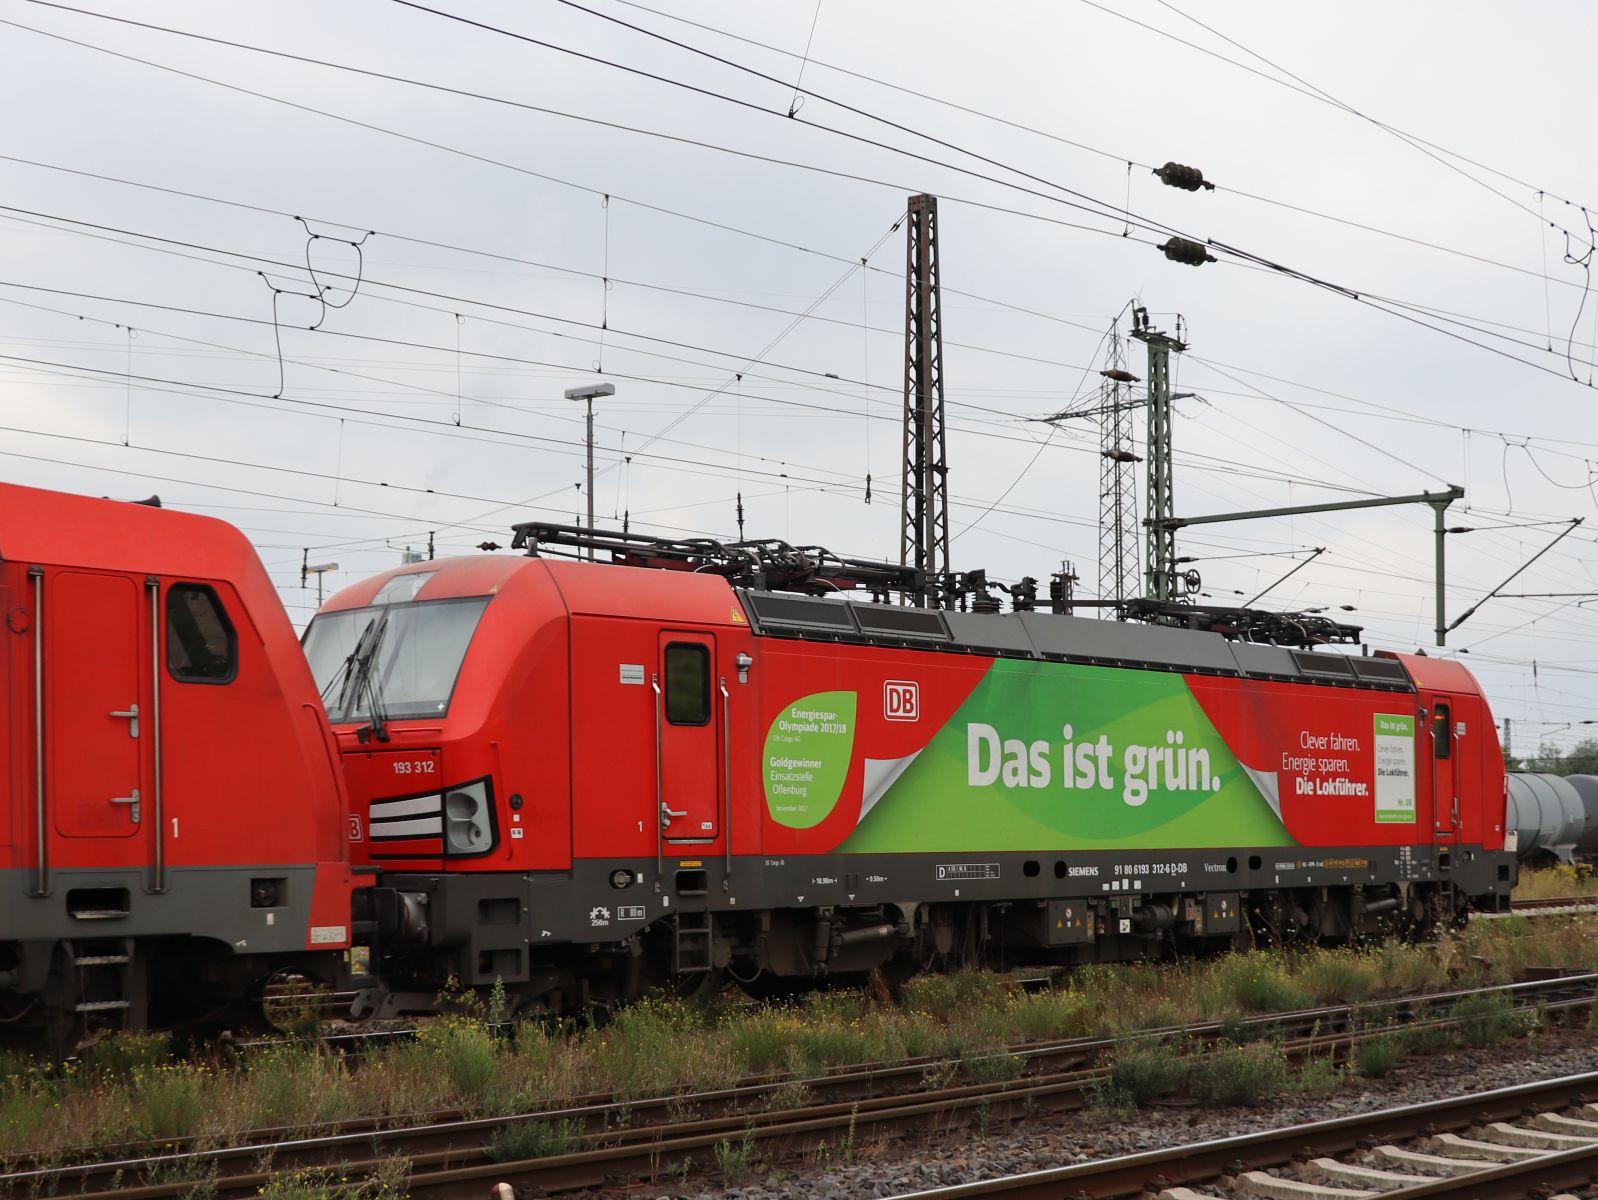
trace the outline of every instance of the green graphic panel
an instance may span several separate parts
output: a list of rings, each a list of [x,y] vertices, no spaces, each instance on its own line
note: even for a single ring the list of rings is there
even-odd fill
[[[1414,823],[1416,818],[1415,753],[1415,719],[1413,714],[1376,714],[1374,718],[1375,790],[1375,820],[1379,823]]]
[[[836,805],[849,770],[854,741],[857,696],[849,690],[814,693],[791,703],[773,720],[764,744],[764,789],[770,817],[777,823],[795,829],[811,828],[825,819]]]
[[[958,848],[976,850],[1167,848],[1292,845],[1292,840],[1271,805],[1231,752],[1179,675],[1064,664],[1041,669],[1032,664],[1000,659],[946,725],[939,730],[840,848],[852,852],[908,852]]]

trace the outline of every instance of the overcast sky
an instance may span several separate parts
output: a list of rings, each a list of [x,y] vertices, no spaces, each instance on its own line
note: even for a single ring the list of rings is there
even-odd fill
[[[15,482],[163,502],[228,518],[254,538],[298,625],[315,609],[299,564],[338,562],[331,589],[396,564],[405,546],[469,554],[519,519],[569,519],[583,508],[581,411],[561,391],[603,378],[618,392],[598,406],[596,507],[604,524],[732,538],[741,491],[747,532],[881,559],[898,557],[906,197],[938,194],[955,566],[1007,581],[1074,563],[1086,596],[1098,593],[1099,432],[1091,419],[1048,426],[1035,418],[1096,404],[1112,326],[1135,298],[1169,331],[1180,313],[1191,349],[1177,360],[1177,511],[1184,516],[1464,486],[1448,545],[1450,621],[1552,540],[1572,517],[1589,519],[1504,590],[1570,596],[1490,599],[1449,637],[1515,727],[1516,748],[1571,742],[1598,713],[1596,474],[1594,351],[1598,330],[1585,203],[1598,203],[1589,56],[1598,16],[1588,4],[1211,4],[677,3],[437,0],[432,13],[394,1],[84,4],[128,19],[396,77],[381,79],[18,0],[3,2],[0,155],[0,469]],[[1349,605],[1372,645],[1412,651],[1433,641],[1431,510],[1410,507],[1195,528],[1180,540],[1215,604],[1248,599],[1321,546],[1326,550],[1264,601],[1292,608]],[[1173,231],[1229,246],[1201,269],[1167,262],[1154,247]],[[1149,172],[1168,159],[1201,167],[1216,191],[1171,190]],[[1144,375],[1143,347],[1131,342],[1126,366]]]

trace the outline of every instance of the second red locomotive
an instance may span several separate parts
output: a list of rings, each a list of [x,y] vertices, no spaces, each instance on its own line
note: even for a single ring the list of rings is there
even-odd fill
[[[0,484],[0,681],[4,803],[0,831],[0,1035],[61,1054],[94,1027],[235,1025],[280,970],[334,978],[350,943],[351,892],[361,883],[348,862],[348,802],[333,739],[283,605],[247,538],[223,521],[157,508]]]

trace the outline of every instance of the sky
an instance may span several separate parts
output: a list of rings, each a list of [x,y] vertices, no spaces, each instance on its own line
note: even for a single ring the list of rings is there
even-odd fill
[[[60,5],[3,0],[0,105],[0,477],[35,486],[162,502],[236,523],[257,545],[298,627],[315,611],[318,564],[329,592],[397,564],[405,550],[476,554],[520,520],[570,521],[584,510],[582,409],[563,390],[608,381],[617,394],[596,404],[596,521],[644,533],[735,538],[740,495],[746,533],[868,558],[898,559],[907,197],[937,195],[953,566],[1006,582],[1074,567],[1084,597],[1100,594],[1100,433],[1095,418],[1040,419],[1098,406],[1113,345],[1142,377],[1145,348],[1128,337],[1132,304],[1189,346],[1175,361],[1175,507],[1179,517],[1464,488],[1449,517],[1447,620],[1482,604],[1435,648],[1431,509],[1418,505],[1199,526],[1178,536],[1207,603],[1327,609],[1377,647],[1457,655],[1478,675],[1521,752],[1598,733],[1598,498],[1591,206],[1598,203],[1587,54],[1598,16],[1587,4],[1414,3],[1289,6],[1251,2],[750,4],[615,0],[374,0]],[[1183,266],[1157,249],[1173,233],[1208,243],[1216,262]],[[1167,160],[1199,167],[1214,190],[1178,191],[1151,173]]]

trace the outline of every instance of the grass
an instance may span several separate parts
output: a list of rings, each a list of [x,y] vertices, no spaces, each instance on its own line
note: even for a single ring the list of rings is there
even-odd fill
[[[1402,1062],[1404,1055],[1402,1041],[1396,1034],[1387,1033],[1365,1039],[1356,1044],[1353,1053],[1353,1067],[1358,1074],[1367,1078],[1384,1078]]]
[[[1219,1048],[1195,1057],[1189,1073],[1188,1086],[1191,1095],[1206,1106],[1256,1106],[1267,1096],[1281,1090],[1288,1081],[1289,1070],[1285,1055],[1278,1045],[1266,1041],[1239,1046],[1221,1044]]]
[[[1164,1041],[1134,1043],[1116,1055],[1104,1080],[1096,1085],[1094,1098],[1100,1108],[1118,1112],[1134,1109],[1155,1099],[1173,1094],[1186,1083],[1190,1061],[1175,1047]]]
[[[557,1156],[577,1151],[581,1147],[582,1123],[574,1119],[555,1121],[520,1121],[500,1127],[490,1139],[487,1149],[487,1157],[496,1162],[510,1162]]]
[[[1560,865],[1551,868],[1522,872],[1512,894],[1514,899],[1542,899],[1571,896],[1598,896],[1598,876],[1588,864]]]
[[[715,1161],[727,1185],[735,1186],[746,1182],[758,1172],[763,1161],[759,1146],[751,1132],[746,1132],[742,1138],[736,1142],[725,1139],[716,1143],[714,1147]]]
[[[54,1075],[25,1060],[0,1057],[0,1158],[186,1135],[221,1144],[252,1128],[279,1126],[310,1131],[354,1114],[393,1120],[442,1109],[490,1116],[539,1112],[591,1093],[616,1093],[624,1100],[726,1087],[754,1074],[786,1077],[802,1095],[803,1081],[840,1068],[912,1057],[933,1059],[936,1082],[1019,1077],[1024,1063],[1008,1051],[1017,1044],[1078,1036],[1106,1036],[1219,1021],[1231,1050],[1202,1080],[1171,1064],[1170,1044],[1130,1050],[1117,1064],[1104,1103],[1135,1105],[1176,1088],[1245,1096],[1273,1077],[1272,1048],[1244,1018],[1322,1003],[1359,1002],[1464,984],[1508,981],[1532,966],[1598,967],[1598,918],[1583,916],[1555,921],[1514,918],[1475,924],[1434,944],[1228,955],[1199,962],[1086,967],[1039,991],[1025,991],[1003,974],[968,972],[913,979],[896,1006],[875,992],[824,991],[784,1005],[725,1004],[711,1009],[660,997],[623,1009],[603,1026],[561,1029],[528,1021],[507,1034],[486,1006],[462,994],[415,1039],[373,1049],[356,1068],[310,1041],[288,1043],[235,1064],[175,1064],[163,1038],[125,1035],[98,1042],[66,1075]],[[1457,1043],[1456,1033],[1410,1028],[1361,1047],[1352,1068],[1362,1076],[1381,1077],[1405,1054],[1431,1052]],[[1467,1014],[1465,1040],[1477,1046],[1526,1032],[1528,1018],[1508,1012],[1502,1000],[1485,1000]],[[1283,1082],[1309,1091],[1327,1085],[1330,1077],[1320,1067]]]

